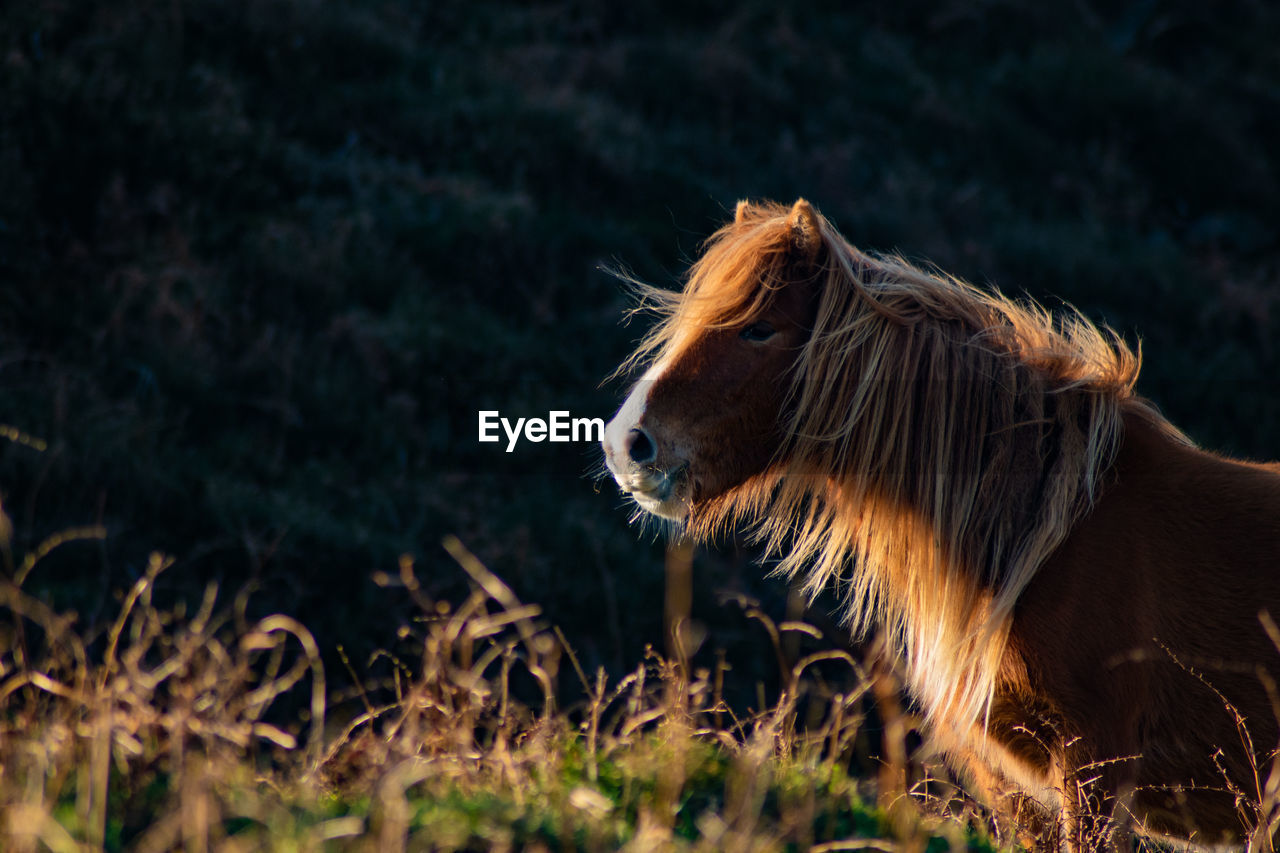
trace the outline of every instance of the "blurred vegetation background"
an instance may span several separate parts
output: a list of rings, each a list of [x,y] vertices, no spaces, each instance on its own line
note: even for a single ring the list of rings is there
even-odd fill
[[[550,408],[608,418],[625,386],[603,382],[644,329],[621,324],[628,295],[600,266],[620,262],[648,281],[671,284],[739,198],[811,199],[862,249],[898,250],[975,281],[1077,307],[1144,346],[1143,390],[1201,443],[1241,455],[1280,457],[1280,7],[1257,0],[1046,4],[1029,0],[768,3],[635,0],[631,3],[371,0],[32,0],[0,6],[0,420],[48,444],[0,441],[0,502],[12,521],[15,554],[70,526],[104,524],[104,541],[62,545],[37,567],[24,588],[93,627],[114,612],[116,592],[141,575],[154,548],[177,558],[160,583],[173,598],[195,597],[213,580],[229,592],[251,582],[255,610],[289,612],[310,627],[330,660],[341,643],[355,659],[391,642],[412,605],[372,580],[408,552],[433,597],[466,590],[465,578],[438,543],[454,533],[563,630],[587,667],[625,671],[662,637],[663,545],[637,534],[613,485],[592,480],[599,453],[589,445],[477,444],[476,411],[543,417]],[[726,648],[737,663],[772,654],[756,626],[719,596],[739,592],[781,613],[786,594],[735,544],[696,556],[694,615],[709,632],[701,656]]]

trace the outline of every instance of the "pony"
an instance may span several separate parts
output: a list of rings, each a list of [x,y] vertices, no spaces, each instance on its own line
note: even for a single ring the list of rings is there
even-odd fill
[[[733,220],[710,237],[679,292],[636,285],[660,319],[619,370],[642,373],[603,434],[606,469],[636,505],[697,542],[745,526],[809,596],[832,587],[854,636],[875,626],[887,637],[928,736],[942,756],[988,806],[1031,803],[1045,819],[1045,837],[1076,851],[1134,831],[1204,842],[1270,842],[1266,773],[1280,742],[1280,699],[1269,671],[1280,670],[1273,614],[1280,616],[1280,466],[1232,460],[1199,448],[1134,389],[1142,359],[1115,333],[1068,309],[1054,313],[1027,299],[1015,300],[893,256],[856,250],[808,201],[790,205],[740,202]]]

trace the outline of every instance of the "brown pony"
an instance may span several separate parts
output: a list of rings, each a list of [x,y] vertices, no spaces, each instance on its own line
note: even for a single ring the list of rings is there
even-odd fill
[[[1060,317],[891,257],[871,256],[854,248],[803,199],[792,206],[739,203],[735,220],[712,236],[681,293],[644,289],[663,317],[624,366],[646,369],[604,434],[606,465],[635,503],[699,539],[744,522],[781,558],[779,572],[801,580],[810,595],[834,584],[855,633],[875,624],[889,635],[933,739],[950,762],[995,805],[1002,796],[1029,797],[1061,816],[1065,843],[1077,850],[1121,827],[1211,842],[1248,838],[1269,843],[1266,780],[1280,737],[1276,691],[1267,670],[1280,671],[1266,610],[1280,618],[1280,467],[1234,461],[1198,449],[1133,390],[1140,360],[1117,336],[1072,313]]]

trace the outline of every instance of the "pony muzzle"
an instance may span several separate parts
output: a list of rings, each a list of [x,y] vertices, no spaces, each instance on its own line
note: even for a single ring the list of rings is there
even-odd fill
[[[606,466],[621,490],[632,498],[641,509],[669,520],[682,520],[688,514],[689,498],[686,494],[688,461],[680,459],[663,459],[660,450],[659,440],[647,429],[637,422],[617,417],[607,425],[602,444]]]

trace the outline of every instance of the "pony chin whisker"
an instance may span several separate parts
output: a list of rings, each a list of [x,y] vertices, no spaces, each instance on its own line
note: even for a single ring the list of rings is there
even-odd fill
[[[654,542],[663,541],[672,541],[684,535],[686,528],[684,523],[679,521],[662,517],[649,512],[639,505],[633,503],[634,510],[629,518],[628,523],[639,528],[640,535],[649,539]]]
[[[597,454],[592,454],[592,461],[586,468],[583,475],[585,479],[597,484],[601,482],[612,478],[612,474],[609,470],[607,465],[603,457]]]

